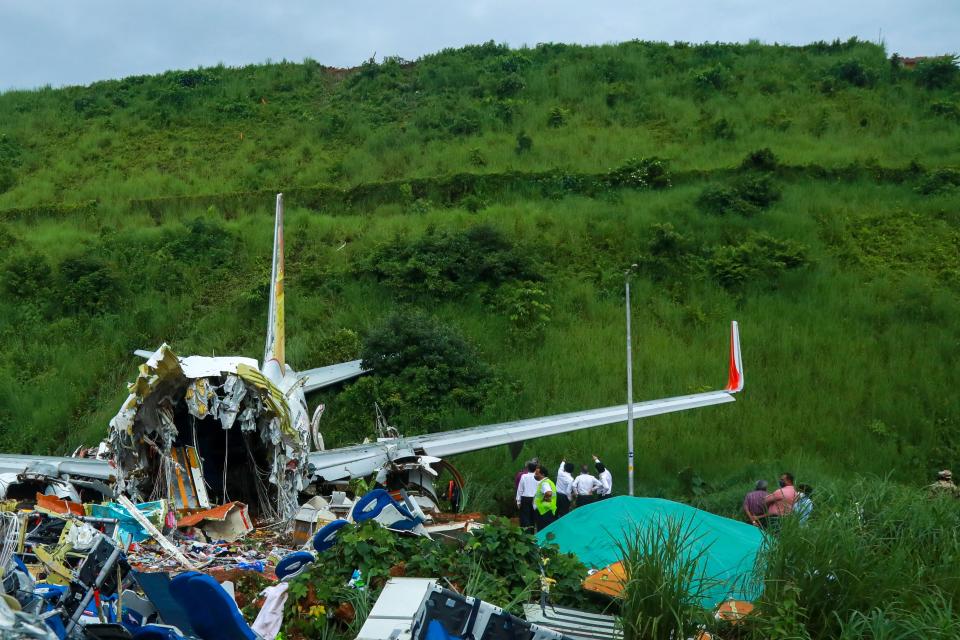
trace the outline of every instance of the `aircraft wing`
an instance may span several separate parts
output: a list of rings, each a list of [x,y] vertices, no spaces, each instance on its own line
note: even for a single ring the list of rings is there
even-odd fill
[[[361,365],[361,360],[356,360],[299,372],[298,377],[305,381],[302,388],[304,393],[308,393],[317,389],[341,382],[358,376],[365,372]]]
[[[47,476],[64,479],[65,477],[101,480],[107,482],[116,477],[116,470],[110,465],[109,461],[92,458],[80,458],[65,456],[43,456],[8,454],[0,454],[0,474],[26,474]]]
[[[474,451],[502,444],[508,444],[546,436],[555,435],[600,426],[626,422],[628,417],[627,404],[604,408],[516,421],[407,438],[407,442],[415,449],[436,457],[442,457]],[[733,395],[723,390],[705,393],[634,403],[634,418],[637,419],[735,401]]]
[[[425,455],[444,457],[526,440],[627,421],[628,416],[627,404],[610,407],[514,421],[405,438],[380,439],[376,442],[307,454],[311,475],[330,482],[368,476],[390,461],[412,456]],[[727,403],[735,401],[734,394],[742,390],[744,381],[737,322],[731,324],[730,361],[727,386],[721,390],[635,403],[632,408],[635,419]]]

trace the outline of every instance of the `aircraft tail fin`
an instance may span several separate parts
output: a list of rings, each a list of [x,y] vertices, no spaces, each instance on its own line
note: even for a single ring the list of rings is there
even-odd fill
[[[725,390],[731,393],[736,393],[742,390],[744,386],[744,378],[741,353],[738,321],[731,321],[730,359],[728,377],[728,381]]]
[[[282,373],[285,365],[285,335],[284,312],[284,250],[283,227],[283,193],[276,196],[276,207],[271,282],[267,333],[263,362],[264,367],[272,360],[276,361]]]

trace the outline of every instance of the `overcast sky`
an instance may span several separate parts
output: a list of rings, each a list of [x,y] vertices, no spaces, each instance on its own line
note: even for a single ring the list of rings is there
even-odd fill
[[[74,84],[222,63],[233,66],[283,59],[299,61],[309,57],[329,66],[350,67],[370,58],[397,55],[409,59],[444,48],[493,40],[517,46],[542,42],[605,43],[632,39],[741,42],[751,39],[792,44],[856,37],[886,43],[888,52],[911,56],[960,52],[960,0],[657,0],[529,0],[365,1],[277,0],[0,0],[0,90]]]

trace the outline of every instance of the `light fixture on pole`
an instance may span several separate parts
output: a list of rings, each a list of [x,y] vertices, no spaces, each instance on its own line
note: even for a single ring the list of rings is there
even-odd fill
[[[628,476],[628,495],[634,496],[634,437],[632,359],[631,318],[630,285],[630,276],[633,270],[637,268],[638,264],[633,264],[625,273],[626,311],[626,352],[627,374],[627,411],[628,425],[627,434],[628,462],[627,466]]]

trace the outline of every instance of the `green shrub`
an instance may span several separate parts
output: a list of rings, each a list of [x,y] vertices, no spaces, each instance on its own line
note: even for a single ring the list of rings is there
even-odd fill
[[[316,341],[315,345],[311,350],[311,361],[317,363],[315,366],[338,363],[356,359],[360,357],[361,349],[361,343],[360,336],[351,329],[342,328],[330,334],[323,335]]]
[[[711,136],[716,139],[723,140],[733,140],[736,136],[735,129],[732,123],[726,118],[720,118],[720,119],[712,123],[709,128]]]
[[[522,281],[514,284],[508,284],[501,288],[494,306],[506,314],[510,322],[512,332],[515,337],[528,340],[540,338],[550,323],[552,308],[550,304],[546,302],[546,292],[541,283],[529,281]]]
[[[725,65],[718,63],[708,67],[704,68],[694,72],[693,77],[694,83],[697,88],[701,90],[722,90],[726,88],[730,80],[730,71]]]
[[[706,187],[697,200],[698,207],[705,212],[717,215],[736,214],[750,216],[768,208],[782,197],[780,189],[768,175],[748,175],[736,179],[730,186],[714,185]]]
[[[0,134],[0,166],[6,166],[13,167],[20,165],[21,145],[15,140],[6,134]]]
[[[57,282],[60,302],[65,310],[89,314],[98,314],[116,310],[116,305],[120,302],[121,282],[112,265],[96,254],[87,253],[67,258],[57,268]]]
[[[469,153],[469,161],[472,166],[477,167],[481,167],[486,166],[487,162],[482,152],[479,148],[472,148]]]
[[[914,71],[916,82],[921,86],[927,89],[939,89],[947,87],[954,83],[960,74],[960,69],[957,65],[958,56],[948,55],[921,60],[916,66]]]
[[[524,132],[519,132],[516,137],[516,142],[515,151],[518,155],[529,152],[533,146],[533,138]]]
[[[800,268],[809,264],[805,247],[791,240],[779,240],[761,233],[750,236],[739,244],[722,246],[715,249],[709,263],[712,274],[721,285],[729,289],[735,289],[751,283],[766,285],[773,284],[784,271]]]
[[[667,169],[666,162],[658,158],[631,158],[622,165],[609,171],[606,176],[606,180],[609,185],[615,187],[624,187],[640,189],[648,188],[657,189],[669,188],[672,184],[670,174]]]
[[[925,176],[916,189],[920,193],[926,195],[938,194],[954,190],[960,185],[960,169],[950,167],[946,167],[934,171]]]
[[[465,136],[477,134],[481,131],[481,118],[479,113],[473,109],[462,109],[453,118],[449,127],[449,131],[452,135],[459,136]]]
[[[404,297],[423,295],[438,297],[460,297],[480,288],[497,287],[509,281],[541,279],[530,259],[495,227],[483,224],[453,233],[429,229],[426,234],[413,241],[400,234],[388,243],[377,248],[361,268]]]
[[[44,256],[32,251],[23,251],[10,256],[4,263],[2,270],[2,280],[3,290],[12,298],[22,300],[28,300],[41,298],[50,290],[53,282],[51,268]]]
[[[446,412],[457,408],[475,412],[488,403],[501,384],[493,369],[481,357],[475,346],[469,342],[456,330],[424,312],[413,308],[401,308],[385,318],[371,330],[364,340],[361,355],[364,368],[371,370],[372,376],[341,393],[337,400],[341,420],[370,423],[362,418],[371,415],[373,402],[379,403],[393,425],[408,435],[436,429]],[[344,411],[343,407],[351,407],[356,414]]]
[[[960,107],[956,102],[948,101],[935,101],[931,106],[931,112],[936,115],[951,120],[960,122]]]
[[[553,106],[550,111],[547,120],[547,125],[552,128],[558,128],[565,125],[569,116],[569,111],[559,106]]]
[[[769,147],[765,147],[748,153],[740,165],[741,169],[762,171],[769,172],[776,170],[779,164],[776,156]]]
[[[877,75],[875,71],[866,67],[863,63],[858,60],[851,59],[842,61],[835,64],[829,71],[830,77],[836,80],[853,86],[862,87],[872,86],[877,79]]]
[[[559,605],[584,607],[589,604],[581,587],[587,569],[572,555],[558,553],[555,546],[538,547],[535,538],[504,518],[490,517],[483,526],[464,538],[441,541],[395,533],[371,521],[345,528],[339,536],[337,545],[325,552],[321,562],[313,563],[303,574],[291,580],[285,608],[285,631],[302,634],[306,637],[355,636],[369,605],[376,600],[390,575],[413,577],[444,577],[447,581],[444,586],[457,589],[466,595],[486,600],[515,614],[522,614],[521,605],[535,599],[539,591],[541,570],[554,581],[550,594],[551,602]],[[348,625],[326,615],[345,602],[351,602],[358,616]],[[366,588],[362,591],[345,587],[354,569],[360,569]]]
[[[650,236],[646,246],[646,250],[638,262],[643,272],[657,282],[662,282],[681,278],[692,273],[698,268],[699,258],[695,253],[693,245],[689,238],[680,233],[669,223],[651,225]]]
[[[516,73],[512,73],[502,78],[497,82],[495,92],[498,98],[502,99],[515,97],[519,93],[525,88],[526,84],[522,76]]]
[[[0,195],[12,189],[17,183],[17,177],[12,167],[0,164]]]

